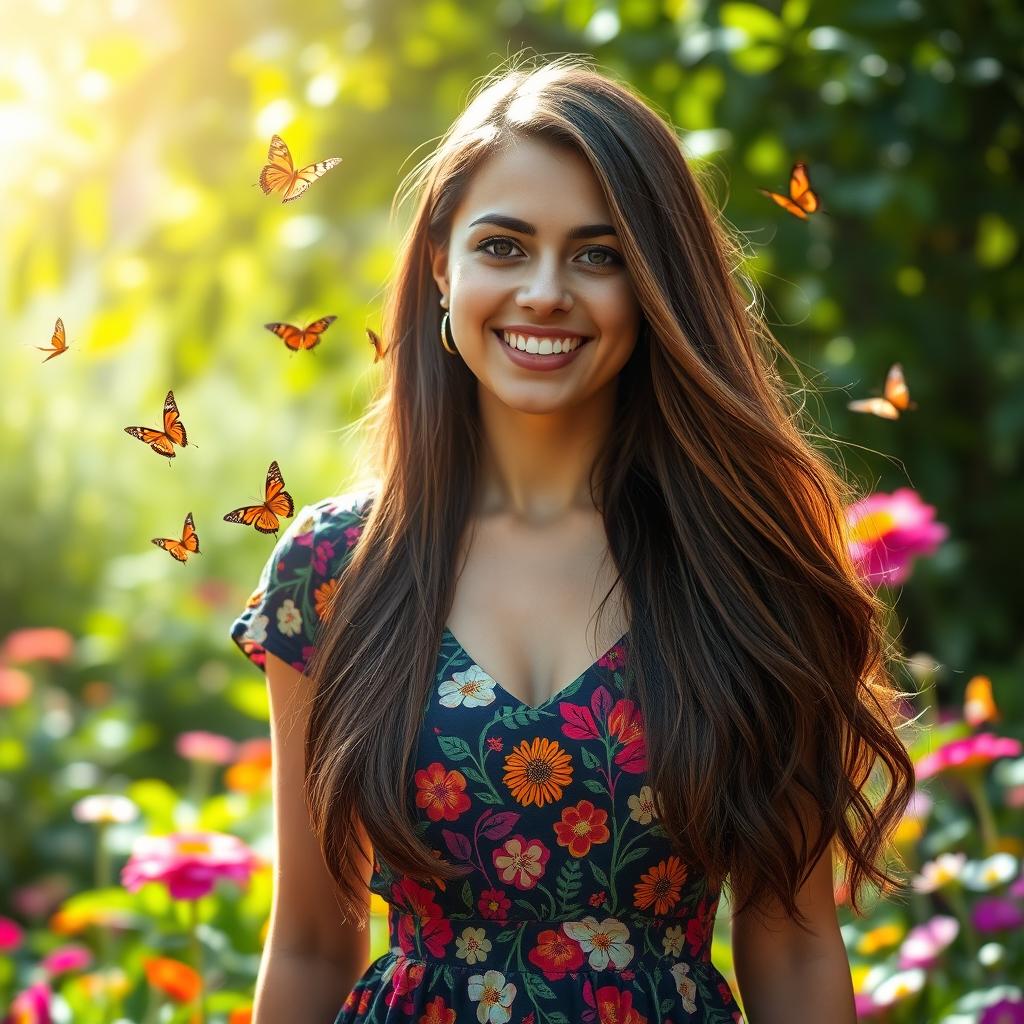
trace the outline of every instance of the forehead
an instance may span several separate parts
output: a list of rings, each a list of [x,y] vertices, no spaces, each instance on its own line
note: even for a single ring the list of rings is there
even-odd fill
[[[536,225],[540,233],[559,230],[583,223],[611,220],[606,200],[594,172],[585,158],[570,148],[531,138],[519,138],[487,158],[476,170],[455,213],[454,224],[463,227],[485,213],[495,211],[518,217]]]

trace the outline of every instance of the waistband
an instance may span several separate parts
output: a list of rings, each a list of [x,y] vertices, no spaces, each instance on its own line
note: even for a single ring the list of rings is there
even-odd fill
[[[696,964],[709,964],[714,917],[654,918],[639,916],[616,918],[599,913],[585,914],[571,920],[501,920],[467,917],[422,917],[391,906],[387,915],[391,949],[412,961],[440,961],[451,967],[467,966],[477,971],[495,970],[540,973],[554,981],[573,973],[607,972],[622,975],[627,981],[639,967],[667,966],[681,961]]]

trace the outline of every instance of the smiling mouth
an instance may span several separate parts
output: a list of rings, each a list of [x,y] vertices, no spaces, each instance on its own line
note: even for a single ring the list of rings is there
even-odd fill
[[[524,353],[538,355],[558,355],[573,351],[594,340],[591,336],[580,337],[580,336],[561,338],[542,337],[514,332],[509,332],[509,336],[516,340],[515,345],[509,340],[504,331],[497,329],[491,329],[500,342],[508,347]]]

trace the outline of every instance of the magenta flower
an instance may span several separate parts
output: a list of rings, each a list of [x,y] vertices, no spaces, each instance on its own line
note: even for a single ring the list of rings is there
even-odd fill
[[[1003,998],[985,1008],[979,1019],[979,1024],[1024,1024],[1024,999]]]
[[[198,730],[183,733],[178,736],[175,745],[176,752],[185,759],[216,764],[229,764],[236,758],[237,746],[234,740],[219,734]]]
[[[168,886],[172,898],[194,900],[210,892],[221,877],[246,886],[252,870],[261,865],[260,859],[242,840],[227,834],[215,832],[193,832],[154,836],[141,836],[136,840],[130,857],[121,872],[121,882],[128,891],[136,891],[147,882],[160,882]]]
[[[950,741],[946,743],[937,750],[921,758],[916,767],[916,779],[921,780],[943,771],[969,769],[983,767],[1000,757],[1019,756],[1024,748],[1020,741],[1009,737],[1002,737],[986,732]]]
[[[0,953],[10,952],[16,949],[21,945],[23,938],[23,930],[19,924],[11,918],[0,916]]]
[[[946,915],[936,915],[923,924],[912,928],[900,946],[898,964],[900,969],[913,967],[930,968],[935,966],[940,956],[955,939],[961,929],[957,918]]]
[[[2,1024],[52,1024],[50,1009],[52,993],[48,985],[44,982],[37,982],[18,994],[11,1003],[9,1014],[3,1018]]]
[[[63,629],[48,627],[19,629],[9,634],[0,649],[0,661],[19,663],[43,660],[62,662],[70,658],[73,651],[73,637]]]
[[[70,971],[83,970],[92,964],[93,957],[90,949],[82,944],[72,943],[59,948],[47,955],[41,962],[43,967],[51,977]]]
[[[875,493],[853,504],[846,509],[848,527],[850,532],[849,547],[851,556],[867,582],[873,586],[902,584],[909,576],[911,559],[920,555],[931,554],[948,535],[948,527],[934,521],[935,507],[922,503],[916,492],[908,488],[899,488],[891,494]]]
[[[979,933],[985,933],[1020,929],[1024,922],[1024,910],[1014,901],[999,897],[991,897],[978,900],[973,906],[971,914],[972,923]]]

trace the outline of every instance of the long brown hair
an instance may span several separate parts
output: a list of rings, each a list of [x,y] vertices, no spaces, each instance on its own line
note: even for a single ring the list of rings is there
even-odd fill
[[[505,68],[489,77],[431,154],[407,176],[396,197],[419,196],[386,298],[381,334],[386,349],[380,393],[361,420],[375,495],[359,541],[339,576],[338,596],[307,671],[316,686],[307,739],[306,799],[328,866],[339,884],[346,912],[364,926],[366,894],[353,881],[372,855],[358,846],[356,824],[361,821],[381,861],[421,881],[462,878],[463,868],[435,857],[417,834],[408,780],[447,613],[454,601],[456,548],[469,515],[481,444],[474,375],[441,347],[439,291],[431,275],[429,246],[446,247],[453,213],[475,169],[500,147],[527,136],[572,148],[588,161],[605,195],[643,314],[637,345],[619,378],[615,444],[596,459],[590,482],[626,596],[631,632],[632,697],[645,715],[650,785],[660,795],[662,823],[678,855],[730,890],[734,914],[756,899],[773,897],[804,927],[794,896],[805,875],[833,840],[843,849],[854,913],[866,879],[888,895],[900,881],[877,864],[912,795],[915,769],[899,733],[902,693],[893,684],[887,609],[857,573],[848,553],[844,507],[861,495],[809,440],[814,433],[775,366],[774,353],[798,369],[734,281],[740,248],[716,216],[669,125],[641,98],[576,55]],[[821,812],[817,840],[794,851],[787,830],[796,810],[795,783]],[[876,801],[866,791],[881,763],[889,776]]]

